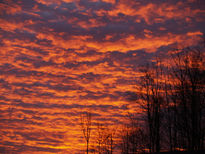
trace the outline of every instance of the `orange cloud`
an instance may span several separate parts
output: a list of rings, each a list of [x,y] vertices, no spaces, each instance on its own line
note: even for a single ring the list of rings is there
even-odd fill
[[[157,51],[162,47],[167,48],[173,44],[183,45],[186,46],[195,44],[203,34],[201,29],[196,26],[199,26],[191,21],[194,17],[197,23],[204,20],[199,15],[205,12],[199,9],[193,9],[184,3],[170,4],[164,2],[158,5],[153,3],[143,4],[130,0],[125,1],[105,0],[99,1],[95,0],[91,0],[87,3],[71,0],[36,0],[30,10],[25,7],[22,1],[13,5],[10,0],[0,4],[0,14],[5,16],[0,18],[1,37],[0,64],[0,73],[1,119],[0,123],[2,127],[0,133],[2,137],[0,148],[5,148],[7,153],[17,152],[22,153],[82,153],[85,145],[79,125],[79,117],[81,113],[90,110],[93,114],[93,123],[100,122],[116,126],[126,120],[122,117],[126,115],[128,111],[132,113],[141,112],[138,105],[130,102],[129,98],[129,92],[135,94],[137,86],[135,80],[143,74],[138,71],[138,66],[142,61],[145,63],[151,61],[153,53]],[[170,30],[165,21],[170,20],[176,21],[176,19],[184,22],[188,24],[188,28],[181,31]],[[117,24],[126,23],[122,30],[116,31]],[[95,146],[94,139],[95,131],[91,138],[91,146]],[[126,15],[122,19],[120,14]],[[20,151],[24,146],[24,152]],[[110,25],[115,27],[110,29]],[[92,130],[96,130],[95,125]],[[179,26],[177,22],[175,27]],[[86,17],[87,20],[82,19]]]
[[[157,23],[159,22],[163,22],[170,19],[184,19],[187,17],[194,17],[196,14],[203,13],[205,12],[204,10],[201,10],[197,9],[193,10],[188,6],[184,5],[183,3],[179,2],[175,5],[166,3],[159,4],[149,3],[146,5],[142,6],[141,7],[139,3],[131,1],[129,1],[129,3],[125,1],[120,1],[114,8],[114,9],[107,12],[108,15],[111,16],[116,16],[120,13],[121,13],[128,16],[136,16],[136,21],[138,21],[140,19],[144,19],[148,24],[152,24],[153,22]],[[102,14],[102,10],[101,9],[98,13],[99,15]],[[103,11],[104,15],[106,12],[107,11]],[[184,9],[179,9],[182,8]]]
[[[4,2],[5,3],[0,3],[0,15],[3,14],[3,10],[4,12],[5,10],[6,14],[10,14],[13,15],[21,11],[22,11],[22,9],[20,5],[14,3],[10,3],[12,2],[8,0],[3,0]]]

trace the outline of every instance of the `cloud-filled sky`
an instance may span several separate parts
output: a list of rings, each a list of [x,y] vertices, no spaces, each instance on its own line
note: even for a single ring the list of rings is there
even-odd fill
[[[158,54],[166,55],[171,49],[179,45],[188,46],[196,43],[205,34],[205,1],[200,0],[86,0],[0,0],[0,7],[0,127],[0,151],[4,153],[12,152],[17,153],[80,153],[84,148],[84,143],[79,125],[79,115],[87,110],[93,112],[93,120],[115,126],[123,122],[123,116],[130,112],[136,112],[135,104],[130,103],[134,101],[136,88],[136,80],[140,75],[138,67],[150,61]]]

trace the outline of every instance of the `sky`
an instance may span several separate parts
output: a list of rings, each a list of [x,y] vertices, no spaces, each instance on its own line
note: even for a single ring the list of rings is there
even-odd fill
[[[141,111],[135,102],[136,94],[137,79],[142,75],[139,70],[141,66],[153,61],[157,54],[165,56],[178,46],[184,47],[196,44],[205,33],[205,1],[201,0],[0,0],[0,7],[0,128],[0,153],[65,153],[82,153],[85,148],[85,144],[79,122],[80,115],[88,111],[92,113],[92,119],[94,123],[102,123],[116,129],[123,122],[127,113],[136,113]],[[94,136],[90,139],[94,142]]]

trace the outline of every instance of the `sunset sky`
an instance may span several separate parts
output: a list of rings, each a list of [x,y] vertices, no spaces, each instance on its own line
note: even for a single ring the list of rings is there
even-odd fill
[[[179,46],[186,47],[197,43],[205,32],[205,0],[199,0],[0,0],[0,7],[0,128],[0,153],[66,153],[83,153],[85,144],[79,124],[79,116],[86,111],[92,112],[94,122],[104,123],[113,128],[117,128],[125,120],[124,116],[129,112],[140,112],[134,100],[136,96],[136,81],[140,76],[139,67],[153,60],[156,55],[166,56],[168,52]],[[93,136],[90,141],[94,142]]]

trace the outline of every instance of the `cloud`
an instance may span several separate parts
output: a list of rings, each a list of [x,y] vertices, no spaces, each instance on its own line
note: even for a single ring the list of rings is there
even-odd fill
[[[2,136],[0,150],[7,152],[48,153],[67,152],[80,153],[79,149],[85,146],[81,139],[82,135],[79,125],[79,115],[88,111],[92,112],[94,124],[98,122],[115,125],[123,123],[123,118],[128,112],[141,112],[134,102],[139,99],[136,95],[136,79],[142,74],[138,71],[142,65],[153,60],[153,58],[158,54],[166,55],[172,47],[181,46],[187,46],[196,44],[204,34],[204,13],[203,2],[189,0],[179,1],[171,0],[165,1],[161,0],[151,1],[137,0],[139,1],[127,0],[50,0],[3,0],[0,4],[0,44],[1,48],[0,53],[0,104],[1,108],[0,121],[2,128],[0,132]]]

